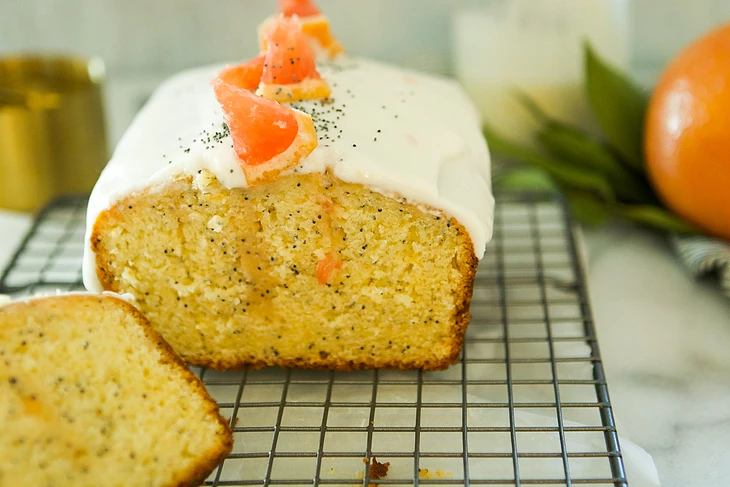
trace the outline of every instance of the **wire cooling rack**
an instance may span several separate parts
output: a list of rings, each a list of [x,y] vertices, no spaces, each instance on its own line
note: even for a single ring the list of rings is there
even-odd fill
[[[368,486],[374,484],[413,486],[424,485],[567,486],[588,484],[601,487],[628,486],[587,297],[585,284],[570,221],[561,202],[549,195],[499,194],[494,238],[478,270],[471,310],[473,316],[459,363],[442,372],[396,371],[338,372],[271,369],[222,373],[193,367],[234,428],[235,444],[231,454],[204,483],[215,486]],[[80,264],[83,250],[86,197],[61,198],[42,211],[0,279],[0,293],[22,296],[40,292],[82,289]],[[390,465],[386,478],[371,478],[369,466],[376,460]]]

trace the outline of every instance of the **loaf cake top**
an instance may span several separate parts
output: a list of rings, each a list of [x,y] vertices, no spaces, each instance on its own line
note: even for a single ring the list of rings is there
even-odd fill
[[[333,93],[329,99],[293,102],[291,106],[313,117],[320,145],[293,171],[306,172],[330,170],[343,181],[362,184],[373,190],[442,211],[456,218],[468,230],[477,258],[483,257],[485,245],[491,237],[494,205],[491,189],[489,152],[481,132],[479,116],[458,84],[450,80],[364,59],[342,56],[317,64],[321,75],[328,81]],[[222,66],[208,66],[184,72],[165,82],[138,115],[121,140],[92,193],[87,216],[87,235],[99,213],[120,199],[144,188],[170,180],[180,174],[197,175],[202,168],[211,171],[227,188],[246,187],[246,181],[210,82]],[[101,290],[87,236],[84,264],[84,282],[89,290]]]

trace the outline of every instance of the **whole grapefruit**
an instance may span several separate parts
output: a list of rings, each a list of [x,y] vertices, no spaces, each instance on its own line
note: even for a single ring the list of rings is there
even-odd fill
[[[679,54],[665,70],[651,96],[645,124],[644,139],[645,159],[649,178],[665,205],[677,214],[704,230],[709,234],[730,240],[730,23],[711,32],[692,44]]]

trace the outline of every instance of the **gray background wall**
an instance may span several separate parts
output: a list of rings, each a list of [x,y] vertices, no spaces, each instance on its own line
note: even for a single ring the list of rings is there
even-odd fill
[[[260,20],[272,13],[275,0],[0,0],[0,54],[27,51],[58,51],[101,56],[106,62],[109,75],[109,110],[113,112],[112,141],[124,127],[136,105],[159,80],[180,69],[206,63],[247,58],[257,51],[255,30]],[[444,73],[451,72],[451,12],[461,6],[486,6],[502,0],[319,0],[319,4],[331,18],[334,31],[351,52],[374,57],[408,66]],[[730,20],[730,0],[615,0],[628,2],[631,70],[643,81],[649,84],[669,58],[690,40],[714,25]]]

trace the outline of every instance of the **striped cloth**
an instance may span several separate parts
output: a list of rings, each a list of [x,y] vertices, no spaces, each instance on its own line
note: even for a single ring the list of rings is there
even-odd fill
[[[681,236],[673,235],[670,239],[671,244],[683,264],[697,277],[715,276],[725,295],[730,298],[730,243],[721,240],[698,236]]]

